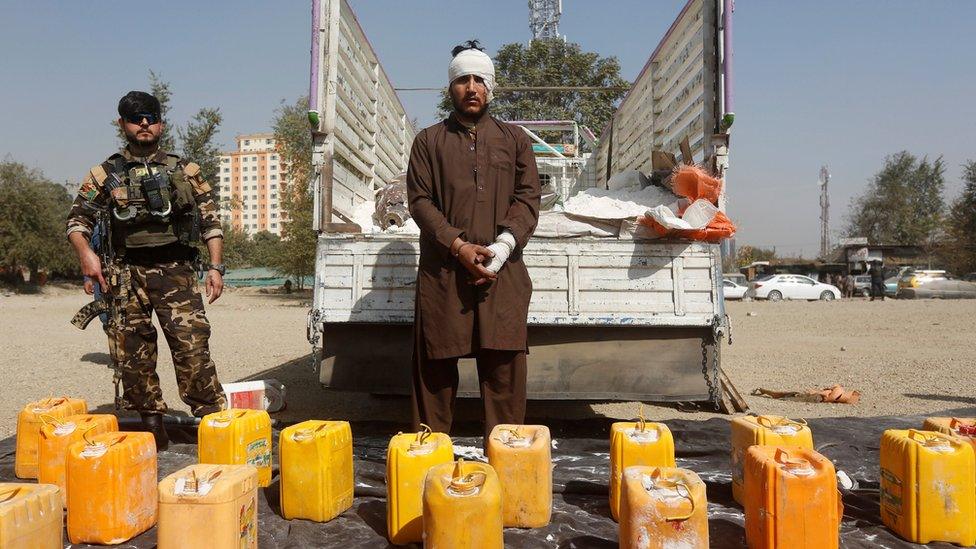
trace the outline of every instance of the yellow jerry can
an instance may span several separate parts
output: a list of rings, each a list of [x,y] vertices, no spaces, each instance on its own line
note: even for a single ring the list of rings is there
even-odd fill
[[[552,508],[552,468],[550,431],[545,425],[512,425],[500,424],[493,428],[488,440],[487,451],[488,462],[494,469],[501,485],[503,500],[503,518],[505,527],[535,528],[546,526],[550,520]]]
[[[706,487],[696,473],[686,469],[665,467],[633,466],[625,469],[623,475],[619,529],[620,549],[627,549],[705,549],[709,547]]]
[[[245,409],[230,409],[206,415],[202,419],[198,429],[198,461],[202,464],[251,465],[258,469],[258,487],[266,487],[270,485],[272,473],[272,458],[271,425],[270,417],[266,411]]]
[[[349,423],[345,421],[308,420],[282,430],[279,437],[280,493],[282,514],[285,519],[297,518],[325,522],[337,516],[352,506],[354,485],[352,435]]]
[[[949,435],[956,436],[967,441],[976,449],[976,418],[938,417],[930,417],[925,420],[923,429],[929,431],[934,431]]]
[[[59,420],[71,415],[87,413],[87,401],[66,397],[44,399],[29,403],[19,412],[16,435],[15,474],[18,478],[36,479],[38,474],[38,441],[43,423],[42,416]]]
[[[67,533],[71,543],[112,545],[124,542],[142,533],[156,524],[158,505],[157,457],[154,437],[149,432],[115,432],[83,437],[84,441],[74,443],[69,447],[66,461],[67,477]]]
[[[839,531],[843,509],[837,485],[835,468],[830,460],[813,450],[801,447],[780,447],[755,445],[748,448],[745,459],[743,490],[747,546],[751,549],[830,549],[839,547]]]
[[[743,495],[744,460],[746,450],[752,445],[784,446],[814,449],[812,432],[803,420],[793,420],[780,416],[762,415],[760,416],[743,416],[731,420],[731,462],[733,499],[740,504],[744,504]]]
[[[423,499],[423,541],[425,549],[503,549],[503,521],[501,489],[498,477],[491,465],[478,462],[465,462],[460,458],[456,463],[441,464],[433,467],[428,472],[424,486]]]
[[[188,466],[164,478],[159,484],[159,518],[157,530],[158,549],[181,549],[195,547],[206,547],[210,549],[257,549],[258,506],[257,493],[257,469],[249,465],[219,465],[198,464]]]
[[[84,434],[94,435],[118,431],[118,422],[116,416],[109,414],[77,414],[59,420],[52,418],[45,418],[40,433],[38,447],[38,482],[57,485],[61,491],[62,505],[66,505],[66,460],[67,448],[72,444],[81,440]]]
[[[61,549],[63,545],[63,530],[62,525],[63,511],[58,487],[50,484],[0,483],[0,549]]]
[[[883,433],[881,441],[881,485],[880,504],[882,521],[893,531],[910,542],[923,544],[938,541],[970,546],[976,544],[976,466],[973,447],[964,440],[939,433],[912,430],[888,430]]]
[[[611,461],[610,474],[610,506],[613,519],[618,521],[623,473],[626,468],[634,466],[676,467],[673,437],[668,427],[661,423],[645,422],[641,410],[641,416],[638,422],[616,422],[611,425],[610,456]]]
[[[423,499],[424,481],[431,466],[453,462],[453,447],[450,437],[443,433],[433,433],[426,425],[421,432],[407,434],[401,433],[393,436],[388,446],[386,475],[387,493],[387,524],[389,540],[396,545],[421,542],[423,533]]]

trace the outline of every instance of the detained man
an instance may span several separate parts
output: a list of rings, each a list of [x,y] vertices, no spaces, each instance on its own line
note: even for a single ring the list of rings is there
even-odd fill
[[[532,284],[521,253],[537,225],[540,201],[540,184],[531,141],[521,129],[493,118],[488,112],[496,81],[492,61],[473,40],[455,48],[448,71],[449,90],[454,110],[446,120],[418,132],[412,147],[406,179],[410,212],[420,228],[420,263],[416,292],[413,363],[413,404],[415,429],[423,422],[436,431],[450,432],[458,384],[458,358],[475,357],[485,417],[484,428],[485,437],[499,423],[523,424],[525,418],[526,390],[527,316]]]

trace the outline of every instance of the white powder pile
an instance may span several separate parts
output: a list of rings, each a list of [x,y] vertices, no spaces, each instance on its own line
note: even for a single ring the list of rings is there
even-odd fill
[[[415,221],[411,218],[406,221],[403,227],[396,227],[396,226],[384,228],[375,225],[372,218],[375,208],[375,203],[371,201],[364,201],[356,207],[353,213],[353,222],[361,226],[364,234],[402,234],[419,235],[420,231]]]
[[[652,185],[640,190],[624,189],[612,191],[597,188],[587,189],[571,197],[565,202],[564,211],[573,215],[606,219],[623,219],[637,217],[645,214],[647,210],[660,205],[668,205],[676,201],[679,197],[668,191]]]

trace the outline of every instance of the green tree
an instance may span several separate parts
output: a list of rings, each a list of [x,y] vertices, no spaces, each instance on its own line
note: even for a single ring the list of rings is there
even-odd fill
[[[251,246],[248,261],[251,266],[260,267],[274,266],[278,250],[281,245],[281,238],[277,235],[263,229],[251,236],[250,241]]]
[[[777,258],[775,248],[764,249],[764,248],[746,245],[738,248],[736,255],[736,265],[739,267],[747,266],[756,261],[769,261]]]
[[[303,289],[304,278],[313,274],[314,270],[317,237],[313,222],[313,194],[311,188],[312,164],[311,160],[312,146],[307,117],[308,107],[307,97],[301,97],[293,104],[284,103],[277,109],[273,125],[277,151],[282,165],[283,178],[280,183],[279,198],[282,214],[282,240],[273,259],[274,269],[285,276],[293,277],[298,288]]]
[[[863,194],[853,199],[849,207],[847,236],[867,237],[871,244],[888,244],[917,245],[932,249],[939,238],[944,206],[943,197],[945,165],[941,157],[931,162],[925,157],[920,159],[905,150],[886,158],[883,168],[872,178]]]
[[[65,215],[73,201],[66,189],[46,178],[40,171],[16,162],[4,161],[0,163],[0,265],[13,271],[26,267],[31,272],[31,282],[36,284],[40,270],[60,273],[75,272],[77,267],[72,252],[64,235]]]
[[[214,140],[222,122],[222,116],[218,108],[201,108],[187,124],[184,128],[177,128],[178,137],[182,145],[182,158],[197,163],[201,168],[201,174],[204,180],[212,184],[215,200],[220,204],[219,165],[219,158],[220,150]]]
[[[231,269],[236,269],[251,266],[250,259],[252,252],[252,244],[248,238],[247,234],[241,229],[234,229],[230,224],[225,222],[222,225],[224,235],[223,250],[223,260],[225,265]]]
[[[947,226],[945,244],[942,254],[948,268],[959,275],[971,272],[976,272],[976,161],[969,161],[963,167],[963,175],[964,187],[962,193],[952,204],[946,222]]]
[[[529,44],[513,43],[502,45],[493,60],[496,74],[496,85],[502,87],[543,86],[576,86],[625,88],[630,84],[620,77],[620,65],[616,57],[601,57],[597,52],[584,52],[579,44],[560,40],[533,40]],[[525,91],[497,92],[489,108],[493,115],[505,120],[574,120],[581,125],[585,125],[598,134],[610,120],[617,104],[626,92],[619,90],[603,91]],[[454,108],[446,90],[438,106],[439,116],[447,116]]]

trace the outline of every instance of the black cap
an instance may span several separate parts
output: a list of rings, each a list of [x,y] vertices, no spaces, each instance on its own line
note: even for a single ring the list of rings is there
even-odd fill
[[[118,113],[122,118],[140,113],[148,113],[155,114],[157,117],[161,115],[161,108],[159,100],[151,94],[141,91],[130,91],[120,99],[118,106]]]

